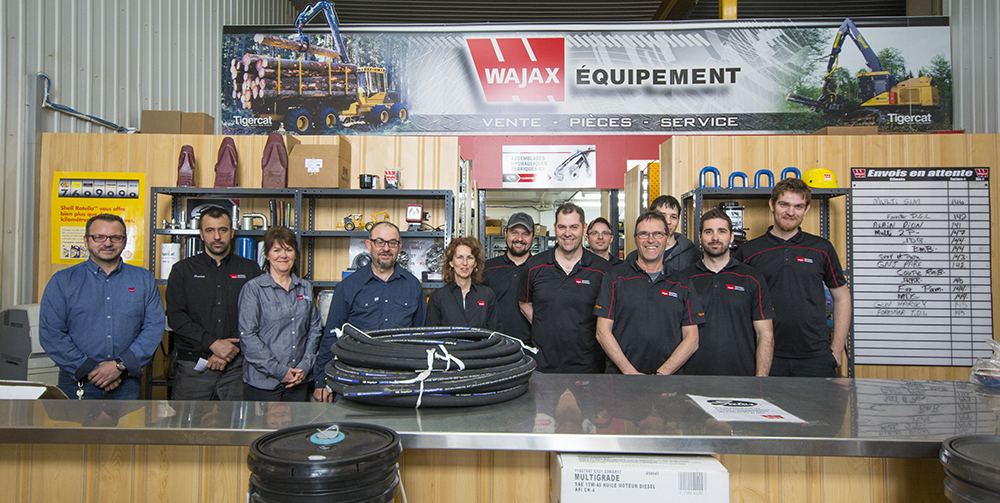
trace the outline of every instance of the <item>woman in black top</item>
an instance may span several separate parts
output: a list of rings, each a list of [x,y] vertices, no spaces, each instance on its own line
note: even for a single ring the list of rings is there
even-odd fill
[[[462,237],[451,241],[446,250],[446,265],[443,272],[445,285],[431,294],[427,307],[426,326],[448,326],[482,328],[497,331],[502,331],[496,297],[491,289],[481,284],[484,265],[482,248],[478,240],[468,237]]]

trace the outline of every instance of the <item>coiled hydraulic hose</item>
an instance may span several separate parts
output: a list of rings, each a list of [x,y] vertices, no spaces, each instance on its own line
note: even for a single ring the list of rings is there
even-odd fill
[[[333,347],[335,358],[326,366],[327,382],[330,389],[350,400],[379,405],[410,407],[445,407],[483,405],[501,402],[515,398],[527,391],[527,383],[536,365],[534,359],[527,355],[520,341],[496,332],[474,328],[454,327],[437,327],[390,329],[364,332],[346,323]]]

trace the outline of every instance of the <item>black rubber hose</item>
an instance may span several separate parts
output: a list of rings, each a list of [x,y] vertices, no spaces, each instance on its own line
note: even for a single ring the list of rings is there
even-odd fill
[[[366,333],[346,323],[332,349],[336,358],[326,366],[327,384],[332,390],[347,399],[371,404],[409,407],[418,406],[441,407],[482,405],[501,402],[518,397],[527,390],[527,383],[536,366],[535,361],[523,351],[521,343],[499,333],[480,329],[460,327],[436,327],[378,330]],[[433,354],[428,370],[428,350]]]

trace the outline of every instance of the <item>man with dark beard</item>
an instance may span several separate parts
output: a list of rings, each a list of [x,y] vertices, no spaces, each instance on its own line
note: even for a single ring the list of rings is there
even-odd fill
[[[415,276],[396,263],[401,244],[399,229],[387,220],[376,224],[370,231],[366,246],[371,258],[371,263],[348,276],[336,287],[330,306],[313,373],[316,384],[313,397],[319,402],[331,402],[334,396],[326,386],[326,365],[333,359],[332,346],[336,341],[337,333],[346,322],[363,331],[393,328],[423,327],[426,315],[426,304],[421,283]]]
[[[534,239],[534,222],[531,216],[519,211],[509,217],[505,234],[507,249],[503,255],[489,259],[485,263],[483,274],[483,284],[493,290],[497,298],[504,333],[522,340],[526,344],[531,344],[530,325],[520,310],[517,299],[517,290],[525,261],[531,256],[530,250]]]
[[[179,400],[212,400],[241,401],[243,397],[243,356],[239,354],[238,305],[240,291],[247,282],[262,273],[257,263],[234,253],[232,243],[234,235],[231,216],[227,210],[217,206],[211,206],[201,213],[199,232],[205,246],[204,252],[182,260],[172,267],[165,293],[167,321],[173,332],[177,357],[172,398]]]
[[[804,232],[800,227],[811,201],[811,190],[803,181],[795,178],[787,178],[774,185],[769,203],[774,223],[763,235],[744,244],[736,252],[736,258],[760,271],[763,275],[773,296],[775,309],[774,330],[775,347],[770,376],[821,377],[836,377],[836,369],[841,363],[851,321],[851,297],[839,259],[833,246],[827,239]],[[832,339],[826,317],[824,285],[829,288],[833,303],[833,328]]]
[[[702,215],[700,234],[704,258],[681,271],[682,275],[690,279],[697,291],[705,311],[706,322],[700,329],[698,350],[690,357],[684,366],[684,375],[708,375],[767,376],[771,365],[773,346],[772,320],[774,316],[766,283],[760,272],[730,257],[730,248],[733,238],[731,220],[725,212],[715,207]]]

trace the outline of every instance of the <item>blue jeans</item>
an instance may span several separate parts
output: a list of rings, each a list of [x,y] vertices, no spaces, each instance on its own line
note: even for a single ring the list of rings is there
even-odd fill
[[[127,377],[123,376],[120,385],[112,391],[107,392],[99,388],[89,381],[85,381],[83,387],[84,394],[82,399],[107,400],[138,400],[141,387],[141,379],[137,377]],[[71,399],[77,399],[78,383],[73,374],[64,370],[59,371],[58,387]]]

